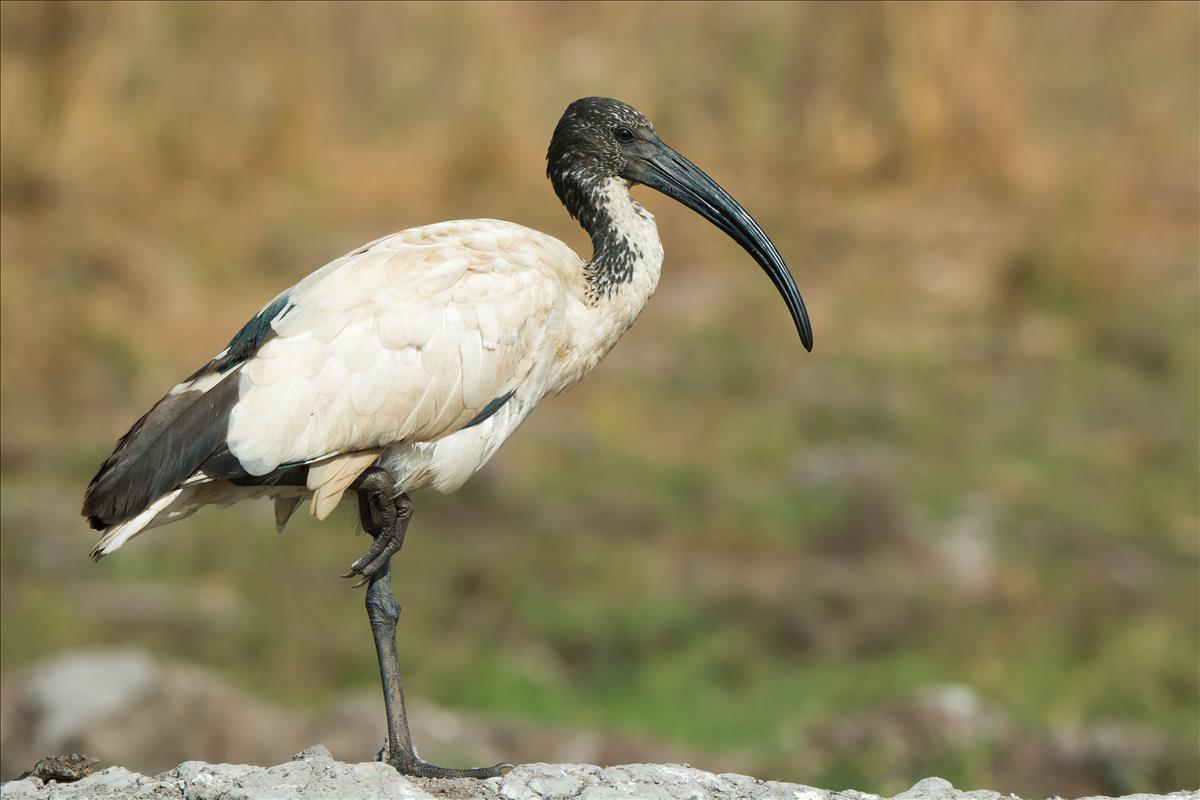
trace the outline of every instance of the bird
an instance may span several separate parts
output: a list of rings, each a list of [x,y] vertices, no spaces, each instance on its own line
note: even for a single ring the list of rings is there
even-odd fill
[[[82,514],[100,535],[90,555],[98,561],[147,530],[182,519],[206,505],[226,506],[249,498],[270,498],[279,531],[305,499],[315,518],[325,519],[344,497],[355,496],[360,523],[373,542],[344,576],[367,586],[366,603],[383,689],[388,735],[379,757],[403,774],[425,777],[493,777],[511,768],[509,763],[471,769],[440,767],[419,758],[409,732],[396,646],[399,606],[390,583],[390,563],[404,542],[417,489],[452,492],[484,465],[544,397],[561,392],[588,376],[638,316],[657,287],[664,256],[654,217],[630,194],[633,186],[647,186],[685,205],[736,241],[764,271],[782,297],[805,349],[811,351],[814,337],[805,303],[781,254],[751,215],[707,174],[660,139],[654,125],[633,106],[612,98],[588,97],[569,103],[553,131],[546,158],[546,172],[556,196],[591,239],[591,257],[583,258],[558,239],[518,224],[488,219],[449,221],[402,230],[359,247],[311,273],[264,305],[214,358],[172,388],[121,437],[85,490]]]

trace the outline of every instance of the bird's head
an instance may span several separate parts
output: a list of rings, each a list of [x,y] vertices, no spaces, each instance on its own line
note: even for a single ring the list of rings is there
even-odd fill
[[[786,303],[805,349],[812,350],[812,329],[804,302],[781,255],[754,219],[718,183],[660,139],[652,123],[642,113],[622,101],[591,96],[571,103],[557,124],[547,154],[547,173],[559,198],[573,215],[588,205],[588,194],[598,192],[612,179],[648,186],[686,205],[728,235],[746,250],[768,275]]]

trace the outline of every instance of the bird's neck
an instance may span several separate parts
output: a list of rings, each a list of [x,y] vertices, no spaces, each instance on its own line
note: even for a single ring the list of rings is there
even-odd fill
[[[605,182],[564,184],[559,194],[570,212],[592,237],[593,256],[582,265],[578,302],[571,305],[567,316],[566,337],[559,343],[550,388],[561,392],[589,373],[637,318],[656,288],[661,272],[663,253],[653,216],[631,198],[627,181],[608,178]]]
[[[618,178],[608,178],[579,194],[582,201],[573,212],[592,239],[593,254],[583,267],[588,297],[597,303],[627,288],[635,292],[644,291],[646,300],[657,284],[662,260],[662,248],[653,216],[631,197],[628,181]]]

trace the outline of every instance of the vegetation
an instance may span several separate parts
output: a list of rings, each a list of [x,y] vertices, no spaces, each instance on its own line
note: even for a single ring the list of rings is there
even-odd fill
[[[1110,752],[1089,788],[1117,791],[1194,787],[1200,774],[1200,508],[1198,300],[1200,9],[1194,4],[975,4],[331,5],[6,3],[0,7],[2,381],[0,659],[5,671],[66,646],[134,644],[207,665],[268,698],[305,706],[378,681],[360,598],[335,576],[366,547],[347,507],[323,526],[300,514],[281,539],[264,504],[207,512],[149,535],[96,567],[85,558],[93,538],[76,512],[84,485],[119,433],[172,383],[212,356],[260,304],[316,266],[387,231],[447,218],[495,216],[549,231],[584,251],[587,241],[557,204],[542,173],[545,141],[566,102],[589,93],[622,97],[649,113],[665,138],[720,180],[756,214],[790,262],[815,318],[816,352],[804,355],[779,300],[748,257],[685,210],[646,192],[669,254],[659,296],[590,382],[544,405],[474,482],[453,497],[419,496],[411,537],[396,564],[403,658],[412,690],[450,707],[660,737],[699,754],[750,753],[761,775],[889,793],[933,771],[971,787],[1049,794],[1065,792],[1054,771],[1017,775],[994,740],[941,738],[912,752],[892,742],[831,746],[823,738],[839,720],[882,713],[935,686],[963,685],[1031,736],[1111,725],[1161,743],[1157,760]]]

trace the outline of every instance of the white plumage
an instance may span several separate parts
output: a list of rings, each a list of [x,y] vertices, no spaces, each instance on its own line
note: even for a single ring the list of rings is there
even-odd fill
[[[238,369],[238,389],[228,428],[228,448],[249,474],[261,477],[287,464],[309,464],[307,486],[238,486],[197,472],[180,490],[134,519],[106,531],[95,551],[105,556],[142,531],[180,518],[207,504],[225,505],[249,497],[275,497],[280,529],[301,499],[312,496],[311,513],[324,519],[358,475],[378,460],[405,492],[428,487],[447,493],[459,487],[493,455],[545,394],[569,387],[587,374],[628,327],[654,291],[660,273],[662,250],[651,216],[623,190],[625,219],[638,221],[631,229],[643,254],[636,264],[636,279],[600,303],[589,300],[582,270],[585,262],[561,241],[526,227],[495,220],[456,221],[409,229],[374,241],[317,270],[282,295],[288,302],[269,323],[274,334]],[[171,389],[173,395],[214,386],[215,376],[205,375]],[[465,428],[491,402],[511,392],[510,400],[484,422]]]

